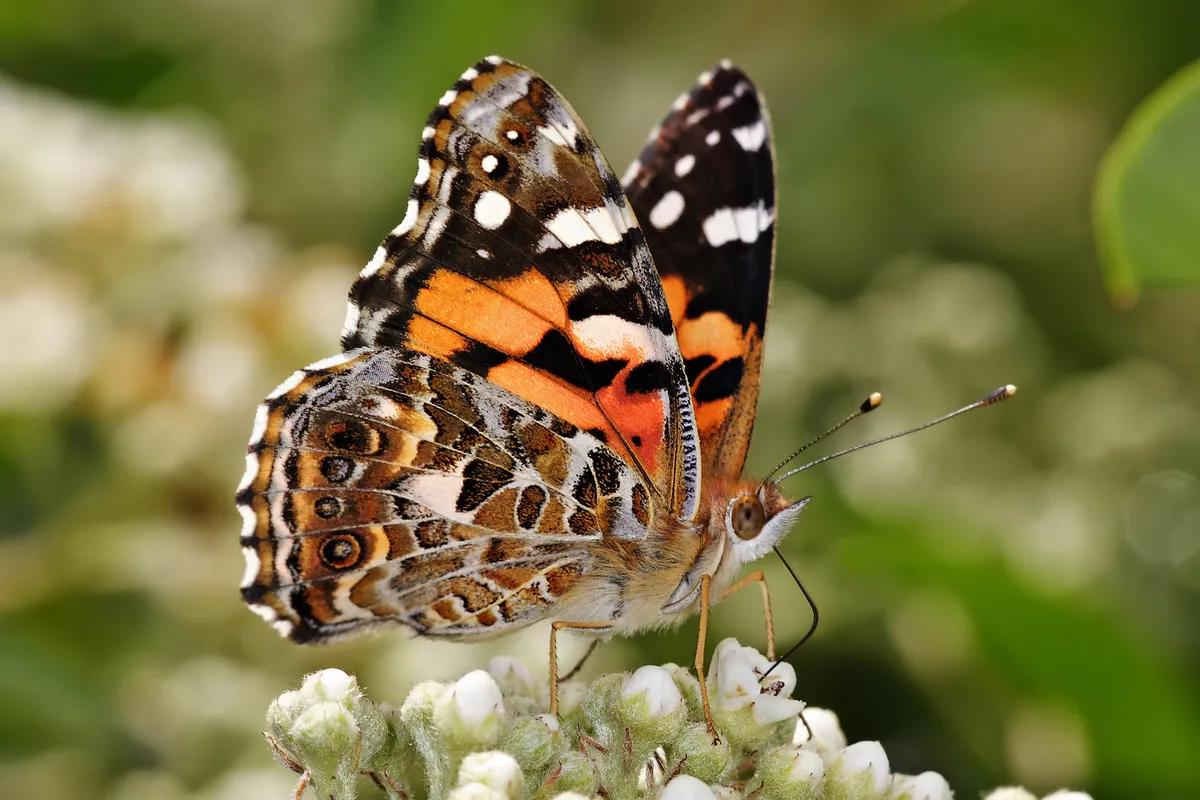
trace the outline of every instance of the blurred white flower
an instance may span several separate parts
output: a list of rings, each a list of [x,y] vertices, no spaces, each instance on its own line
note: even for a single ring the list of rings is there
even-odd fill
[[[0,375],[0,408],[28,408],[42,414],[50,413],[69,400],[88,375],[97,344],[106,332],[98,312],[88,304],[84,289],[76,280],[49,272],[46,267],[26,256],[6,257],[0,253],[0,278],[4,283],[4,291],[0,295]]]
[[[1002,787],[994,790],[985,796],[982,800],[1037,800],[1036,796],[1024,789],[1019,787]]]
[[[1042,800],[1092,800],[1090,795],[1083,792],[1068,790],[1059,790],[1045,796]]]

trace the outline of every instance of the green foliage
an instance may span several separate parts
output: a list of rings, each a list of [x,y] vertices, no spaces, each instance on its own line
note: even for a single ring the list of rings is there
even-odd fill
[[[1120,303],[1132,302],[1142,284],[1196,284],[1200,279],[1200,194],[1196,191],[1200,178],[1200,61],[1181,71],[1139,105],[1104,160],[1097,181],[1094,204],[1095,223],[1109,290]]]

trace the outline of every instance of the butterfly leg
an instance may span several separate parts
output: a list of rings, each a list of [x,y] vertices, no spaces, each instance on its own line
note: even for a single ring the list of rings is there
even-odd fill
[[[704,660],[709,612],[711,603],[710,598],[712,577],[707,574],[701,576],[699,595],[700,605],[698,638],[694,664],[700,688],[702,705],[708,731],[713,738],[714,743],[719,742],[719,736],[712,716],[705,673],[705,665]]]
[[[766,578],[762,570],[755,570],[742,578],[722,592],[718,599],[720,603],[737,592],[751,585],[756,583],[760,586],[764,611],[766,634],[766,656],[768,660],[775,661],[775,642],[772,610]]]
[[[605,630],[611,627],[611,623],[597,622],[576,622],[556,620],[552,622],[551,629],[549,651],[550,693],[550,703],[549,714],[557,716],[558,710],[558,690],[557,635],[559,630],[564,629],[589,630]]]

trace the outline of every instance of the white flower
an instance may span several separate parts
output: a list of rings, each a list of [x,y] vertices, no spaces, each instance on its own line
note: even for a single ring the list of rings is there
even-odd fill
[[[677,710],[683,703],[683,698],[670,674],[663,668],[656,666],[643,666],[636,670],[625,683],[621,693],[624,700],[630,701],[639,696],[644,704],[645,712],[653,716],[663,716]]]
[[[895,776],[893,784],[893,797],[902,798],[906,800],[952,800],[953,794],[945,778],[937,772],[928,771],[915,776],[901,775]]]
[[[675,777],[667,784],[659,795],[657,800],[714,800],[715,796],[712,790],[706,784],[694,777],[682,774]]]
[[[994,790],[983,799],[985,800],[1038,800],[1033,794],[1020,787],[1002,787]]]
[[[515,759],[507,753],[498,750],[468,754],[463,760],[459,768],[458,777],[459,787],[474,783],[483,784],[495,790],[507,799],[519,796],[524,782],[524,778],[521,768]]]
[[[1082,792],[1062,789],[1054,792],[1044,797],[1043,800],[1093,800],[1089,794]]]
[[[458,680],[435,702],[436,716],[443,729],[476,742],[494,742],[506,711],[500,689],[493,677],[483,670],[473,670]]]
[[[713,667],[710,677],[710,684],[715,684],[716,691],[713,704],[717,709],[728,710],[752,706],[755,721],[760,725],[766,725],[796,716],[804,707],[803,703],[789,697],[796,684],[795,671],[788,663],[781,663],[772,670],[772,663],[752,647],[743,647],[736,639],[728,638],[719,643],[713,655]]]
[[[891,782],[890,765],[886,754],[878,741],[865,741],[852,744],[842,750],[837,756],[831,770],[842,784],[856,783],[865,779],[868,788],[878,795],[882,795],[889,787]]]
[[[806,706],[802,713],[802,718],[798,719],[792,741],[793,744],[816,752],[826,759],[832,759],[834,755],[846,747],[847,741],[837,716],[833,711],[818,707]]]

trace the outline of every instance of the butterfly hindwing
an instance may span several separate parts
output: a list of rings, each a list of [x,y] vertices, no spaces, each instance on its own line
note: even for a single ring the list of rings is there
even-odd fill
[[[308,366],[280,386],[259,408],[237,504],[245,520],[242,541],[248,565],[242,591],[249,605],[297,641],[325,640],[384,622],[402,622],[424,634],[464,637],[497,633],[542,617],[583,572],[587,544],[647,527],[651,498],[640,477],[595,436],[446,361],[413,350],[363,348]]]
[[[501,387],[603,441],[645,479],[664,512],[689,520],[699,507],[699,445],[684,366],[661,285],[645,241],[619,183],[576,114],[544,80],[528,69],[493,56],[472,67],[442,98],[423,133],[416,180],[404,219],[383,243],[352,288],[343,346],[401,347],[442,358]]]
[[[642,224],[669,303],[690,384],[707,476],[739,477],[747,452],[756,411],[764,329],[772,275],[775,234],[775,176],[770,124],[763,100],[749,80],[739,69],[724,62],[702,75],[692,90],[680,97],[627,172],[624,183],[629,200]]]

